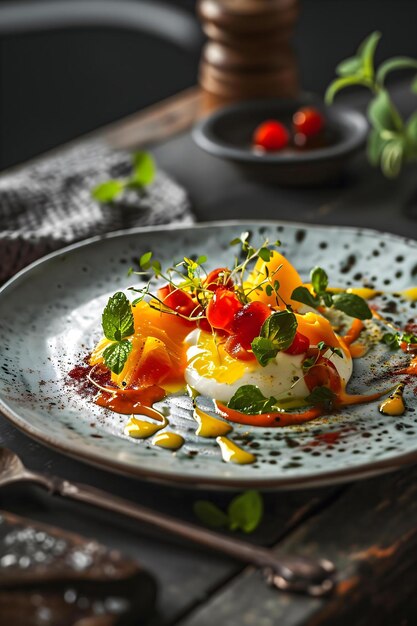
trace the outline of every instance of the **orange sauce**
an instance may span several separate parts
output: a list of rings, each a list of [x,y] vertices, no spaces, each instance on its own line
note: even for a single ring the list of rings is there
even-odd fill
[[[145,388],[136,390],[134,389],[125,390],[115,389],[114,393],[100,391],[95,399],[95,403],[118,413],[130,415],[131,414],[139,414],[160,419],[161,413],[152,408],[152,404],[164,398],[166,394],[165,390],[158,386],[154,385]]]

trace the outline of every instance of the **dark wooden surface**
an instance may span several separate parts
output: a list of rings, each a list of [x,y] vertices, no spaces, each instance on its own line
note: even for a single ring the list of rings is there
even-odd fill
[[[316,600],[280,593],[266,587],[258,573],[224,557],[195,548],[129,521],[79,505],[58,500],[31,487],[8,488],[0,493],[0,507],[93,537],[136,558],[156,576],[160,590],[157,613],[152,626],[224,626],[335,626],[347,624],[361,625],[404,626],[417,624],[417,469],[405,468],[398,472],[348,485],[303,491],[265,494],[266,515],[261,527],[249,540],[283,550],[334,559],[339,569],[339,587],[332,599]],[[417,238],[416,168],[410,166],[396,182],[385,181],[377,170],[372,170],[361,156],[356,159],[343,181],[332,187],[312,189],[285,189],[246,177],[236,167],[205,154],[194,145],[187,128],[201,113],[203,104],[197,91],[192,91],[169,103],[153,110],[150,117],[143,113],[102,132],[116,146],[150,145],[151,129],[157,130],[159,144],[153,148],[159,164],[189,190],[197,218],[203,220],[235,218],[282,219],[316,223],[346,224],[371,227]],[[194,492],[147,484],[103,472],[67,458],[32,441],[0,417],[0,443],[16,450],[30,467],[95,485],[193,521],[192,504],[197,496]],[[401,84],[395,90],[401,105],[406,111],[416,105],[405,86]],[[229,500],[230,494],[199,494],[198,497],[208,497],[222,505]],[[366,97],[359,92],[348,99],[360,108],[366,107]],[[172,132],[181,133],[169,139]]]

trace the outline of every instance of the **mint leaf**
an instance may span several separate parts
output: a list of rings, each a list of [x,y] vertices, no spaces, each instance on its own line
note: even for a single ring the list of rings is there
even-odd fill
[[[94,198],[98,201],[102,203],[107,203],[112,201],[124,190],[125,186],[124,181],[112,179],[102,183],[98,185],[93,189],[91,193]]]
[[[105,364],[110,370],[116,374],[120,374],[123,369],[127,359],[132,349],[132,345],[129,341],[125,340],[126,341],[118,341],[111,344],[104,350],[103,355],[103,359]]]
[[[323,269],[319,267],[314,267],[310,274],[311,282],[314,290],[317,295],[319,295],[326,291],[328,284],[328,278],[327,274]]]
[[[306,402],[315,406],[320,406],[322,405],[329,409],[336,397],[333,391],[327,387],[321,386],[315,386],[309,395],[305,398]]]
[[[133,156],[133,172],[131,177],[129,180],[129,184],[142,188],[147,186],[152,183],[155,177],[156,167],[153,157],[148,152],[136,152]]]
[[[291,299],[316,309],[320,304],[320,298],[311,294],[308,288],[303,286],[299,286],[292,292]]]
[[[257,386],[253,385],[242,385],[235,393],[228,403],[228,407],[230,408],[249,415],[255,415],[269,412],[275,409],[276,399],[275,397],[266,398]]]
[[[397,56],[399,57],[394,57],[382,63],[379,67],[376,76],[376,81],[382,85],[383,85],[386,77],[390,72],[398,70],[409,69],[417,69],[417,60],[409,57],[403,56]]]
[[[372,318],[372,312],[364,299],[355,294],[342,293],[344,294],[333,295],[333,306],[351,317],[363,320]]]
[[[115,341],[120,341],[134,333],[134,320],[129,300],[123,292],[118,292],[110,297],[102,315],[102,326],[105,337],[110,340]]]
[[[221,509],[211,502],[204,500],[199,500],[194,503],[193,509],[196,516],[205,524],[213,528],[227,527],[229,524],[229,517]]]
[[[258,491],[250,490],[234,498],[228,506],[228,510],[229,526],[231,530],[235,530],[239,529],[246,533],[251,533],[258,527],[262,519],[263,513],[263,500]]]

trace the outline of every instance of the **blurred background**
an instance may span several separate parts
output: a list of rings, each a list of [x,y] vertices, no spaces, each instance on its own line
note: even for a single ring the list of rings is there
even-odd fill
[[[195,84],[203,38],[195,12],[195,0],[52,0],[0,1],[0,170],[13,165],[145,107]],[[294,39],[300,70],[302,88],[321,94],[333,76],[335,63],[354,52],[355,47],[370,32],[377,29],[384,34],[376,56],[382,58],[400,54],[417,56],[417,0],[300,0],[300,16]]]

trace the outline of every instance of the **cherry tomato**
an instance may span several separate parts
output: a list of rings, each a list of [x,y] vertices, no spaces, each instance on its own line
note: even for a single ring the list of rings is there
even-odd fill
[[[233,335],[228,337],[226,341],[224,346],[225,350],[228,354],[234,358],[245,361],[255,360],[256,358],[253,352],[248,352],[242,345],[237,335]]]
[[[284,352],[288,354],[295,355],[303,354],[309,349],[310,343],[310,339],[301,333],[296,332],[294,339],[291,345]]]
[[[216,329],[229,330],[230,326],[237,311],[241,309],[242,305],[233,291],[220,287],[215,292],[207,307],[206,311],[207,319],[211,326]]]
[[[316,135],[321,132],[325,125],[325,121],[323,115],[316,109],[312,107],[305,107],[298,110],[293,116],[293,128],[295,133],[302,135],[308,138]]]
[[[172,285],[168,284],[158,289],[157,296],[167,307],[172,309],[183,315],[187,316],[191,315],[196,308],[196,304],[189,294],[179,289]]]
[[[254,301],[247,304],[235,314],[231,328],[232,332],[237,336],[243,348],[247,350],[251,349],[251,344],[254,338],[259,336],[261,328],[266,319],[271,315],[271,309],[264,303],[258,301]]]
[[[328,387],[337,394],[341,391],[341,380],[336,368],[330,360],[324,357],[319,356],[315,365],[307,371],[304,377],[305,383],[311,392],[316,386],[324,386]]]
[[[209,273],[203,284],[205,288],[211,291],[216,291],[219,287],[223,287],[229,289],[233,288],[233,280],[230,276],[231,271],[227,268],[217,268]]]
[[[290,138],[289,132],[283,124],[275,120],[266,121],[256,128],[253,137],[253,143],[255,146],[260,147],[267,151],[279,151],[288,145]]]

